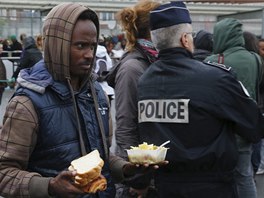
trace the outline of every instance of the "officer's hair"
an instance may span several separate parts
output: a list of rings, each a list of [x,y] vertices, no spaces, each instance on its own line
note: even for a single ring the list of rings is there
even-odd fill
[[[169,48],[178,47],[182,47],[181,41],[181,37],[184,32],[190,32],[190,24],[186,23],[182,24],[180,24],[172,26],[151,31],[151,38],[154,45],[158,51]]]

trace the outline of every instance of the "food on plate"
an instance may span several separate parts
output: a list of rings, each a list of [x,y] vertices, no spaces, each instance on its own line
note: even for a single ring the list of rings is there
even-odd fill
[[[107,182],[105,178],[101,175],[101,171],[104,164],[104,162],[101,158],[99,153],[98,150],[94,150],[88,154],[72,161],[70,167],[68,168],[70,171],[74,171],[74,170],[78,173],[75,177],[75,182],[76,186],[80,187],[84,192],[91,193],[96,193],[97,191],[101,191],[105,190],[107,186]]]
[[[138,147],[135,147],[131,146],[131,149],[134,150],[140,149],[143,150],[155,150],[159,147],[158,146],[151,144],[149,144],[145,142],[142,143],[144,144],[139,144]]]
[[[166,155],[168,148],[166,148],[162,146],[157,146],[153,144],[149,144],[145,142],[142,143],[144,144],[140,144],[136,147],[131,146],[131,149],[127,150],[128,156],[129,161],[133,163],[143,164],[145,163],[152,164],[156,164],[160,162],[165,160]]]

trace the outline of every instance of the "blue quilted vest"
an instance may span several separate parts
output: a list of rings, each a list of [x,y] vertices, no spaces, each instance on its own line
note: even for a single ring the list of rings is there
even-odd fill
[[[68,86],[65,84],[55,82],[52,86],[46,88],[45,94],[41,94],[21,87],[16,91],[15,95],[25,95],[30,98],[38,114],[39,124],[39,129],[37,133],[37,143],[35,148],[29,159],[28,167],[28,171],[41,173],[40,174],[45,177],[54,177],[64,170],[67,170],[71,161],[81,156],[77,126],[77,120],[74,112],[73,101]],[[114,185],[111,178],[109,170],[109,164],[105,157],[101,135],[96,116],[95,108],[90,89],[86,88],[75,94],[75,98],[77,105],[78,113],[81,125],[81,129],[87,153],[95,149],[99,150],[101,156],[104,160],[105,164],[103,168],[102,173],[106,178],[108,182],[108,187],[106,191],[98,193],[97,195],[89,195],[84,197],[96,197],[105,198],[114,197],[115,192]],[[107,101],[100,85],[95,81],[95,87],[98,98],[99,108],[102,117],[107,139],[109,135],[109,124],[108,120],[109,112]]]

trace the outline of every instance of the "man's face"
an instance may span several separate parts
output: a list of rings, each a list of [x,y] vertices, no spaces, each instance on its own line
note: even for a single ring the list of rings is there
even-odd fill
[[[264,41],[259,41],[259,55],[264,58]]]
[[[83,77],[86,77],[87,75],[90,71],[93,64],[92,62],[97,43],[97,32],[96,28],[94,24],[91,20],[78,20],[73,31],[72,38],[72,40],[70,52],[70,70],[71,78],[79,79]]]

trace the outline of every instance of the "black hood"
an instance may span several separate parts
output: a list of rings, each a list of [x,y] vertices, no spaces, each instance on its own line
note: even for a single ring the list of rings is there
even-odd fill
[[[210,33],[206,31],[202,30],[200,30],[197,34],[195,38],[194,39],[194,44],[196,49],[201,49],[206,50],[212,52],[213,48],[213,35]]]
[[[37,48],[35,40],[33,37],[29,36],[30,37],[26,37],[23,41],[23,43],[24,49],[35,48]]]

